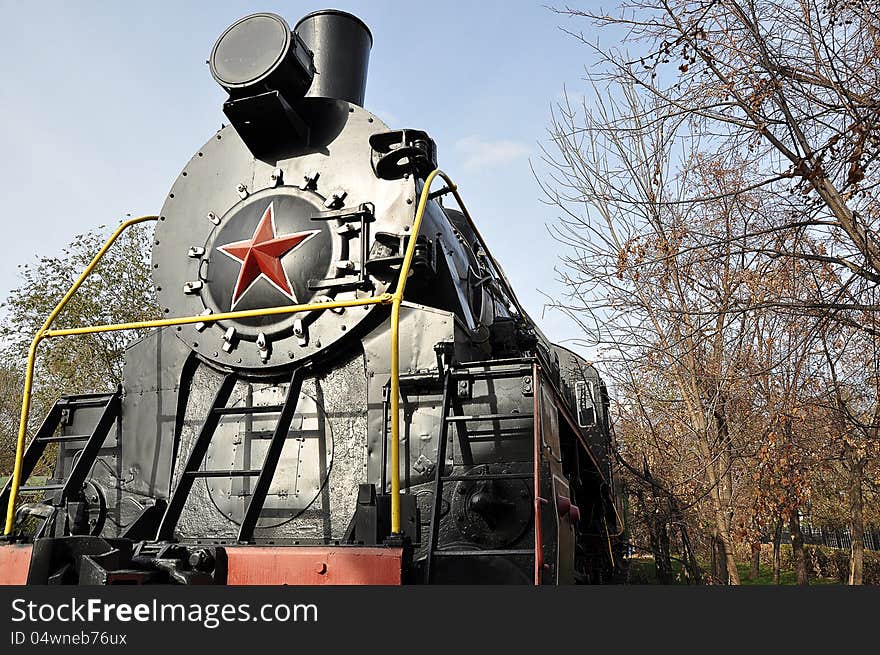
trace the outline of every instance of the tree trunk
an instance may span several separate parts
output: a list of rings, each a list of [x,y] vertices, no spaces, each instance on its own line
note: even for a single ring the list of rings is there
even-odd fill
[[[716,524],[724,558],[723,562],[726,570],[727,585],[740,585],[739,573],[737,567],[730,527],[733,514],[732,510],[733,482],[731,460],[731,442],[726,413],[726,403],[722,399],[714,412],[719,441],[721,446],[716,460],[717,470],[717,489],[714,495],[715,504]]]
[[[719,568],[722,573],[720,577],[728,584],[733,585],[739,585],[740,581],[735,558],[733,546],[725,514],[720,509],[716,509],[716,536],[719,554]]]
[[[694,584],[700,584],[702,580],[701,569],[694,553],[684,521],[679,521],[682,546],[683,560],[686,564],[685,568],[689,578]]]
[[[795,568],[797,585],[808,585],[809,583],[805,556],[803,536],[801,531],[799,513],[797,509],[791,509],[789,524],[791,534],[793,561]]]
[[[659,518],[657,514],[649,508],[645,498],[645,492],[641,489],[637,489],[635,493],[645,524],[647,530],[650,543],[650,547],[654,560],[655,571],[658,584],[670,584],[668,551],[664,554],[658,529]],[[656,508],[656,498],[652,505]]]
[[[864,533],[863,499],[862,490],[863,466],[856,453],[850,453],[849,460],[849,486],[848,493],[850,520],[851,545],[850,550],[850,567],[848,581],[848,585],[863,585]]]
[[[780,585],[781,553],[782,523],[781,515],[777,520],[777,522],[774,530],[773,541],[773,569],[772,573],[773,577],[773,584]]]
[[[671,556],[670,541],[666,517],[662,514],[657,514],[655,518],[659,549],[661,559],[658,571],[662,570],[662,574],[664,579],[663,584],[671,584],[674,580]],[[659,500],[655,498],[655,502],[659,505]]]
[[[718,553],[717,540],[714,532],[709,539],[709,543],[710,547],[709,552],[710,555],[709,568],[712,584],[716,584],[720,581],[718,565]]]
[[[751,558],[749,576],[749,580],[755,581],[760,577],[760,564],[761,546],[760,541],[756,541],[751,544]]]

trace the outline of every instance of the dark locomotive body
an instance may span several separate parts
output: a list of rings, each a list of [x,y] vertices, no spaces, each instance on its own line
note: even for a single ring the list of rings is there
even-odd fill
[[[36,438],[60,443],[54,478],[41,487],[27,487],[16,519],[38,518],[35,541],[1,548],[30,548],[28,582],[131,583],[308,583],[356,582],[557,583],[609,581],[614,573],[621,529],[612,476],[607,392],[595,369],[577,355],[547,341],[521,307],[475,228],[463,213],[442,206],[442,193],[428,201],[400,314],[401,534],[390,533],[389,410],[391,316],[385,304],[164,327],[128,346],[123,385],[117,394],[65,397],[53,409]],[[436,147],[425,132],[391,129],[361,106],[372,36],[360,20],[340,11],[311,13],[292,30],[278,17],[263,13],[242,19],[227,30],[212,51],[212,73],[231,95],[223,108],[230,121],[196,153],[172,187],[157,224],[153,253],[154,281],[163,315],[175,317],[371,297],[393,291],[426,174],[436,167]]]

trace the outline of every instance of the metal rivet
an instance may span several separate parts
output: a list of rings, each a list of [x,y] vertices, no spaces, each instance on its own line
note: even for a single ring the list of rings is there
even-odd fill
[[[195,294],[199,292],[205,284],[200,280],[195,281],[189,281],[184,284],[183,290],[185,294]]]
[[[317,182],[321,174],[317,171],[309,171],[303,176],[304,182],[301,186],[301,190],[313,190],[317,187]]]
[[[258,335],[256,342],[258,349],[259,355],[262,362],[265,363],[268,361],[270,354],[270,347],[269,342],[267,338],[264,333],[260,332]]]
[[[306,328],[303,323],[302,319],[295,319],[293,329],[293,333],[297,338],[299,346],[306,346],[308,343],[308,333]]]
[[[229,353],[235,348],[237,344],[236,329],[233,327],[229,327],[223,335],[223,339],[225,342],[222,348],[225,352]]]
[[[325,303],[332,302],[332,299],[325,295],[321,295],[314,298],[314,302]],[[329,310],[336,314],[340,314],[344,313],[345,309],[344,307],[334,307]]]
[[[195,330],[200,332],[204,330],[207,324],[204,322],[199,322],[195,324]],[[213,313],[211,308],[207,308],[200,313],[201,316],[205,316],[209,315]]]
[[[337,189],[328,197],[324,204],[325,207],[329,209],[338,208],[342,206],[347,195],[347,191],[341,189]]]

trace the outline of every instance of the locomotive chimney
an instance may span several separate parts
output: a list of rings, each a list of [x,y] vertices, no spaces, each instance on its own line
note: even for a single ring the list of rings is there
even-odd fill
[[[365,23],[355,16],[339,10],[327,9],[308,14],[296,24],[294,31],[312,52],[315,72],[313,81],[306,95],[310,97],[325,97],[343,100],[363,106],[370,50],[372,46],[372,35]]]

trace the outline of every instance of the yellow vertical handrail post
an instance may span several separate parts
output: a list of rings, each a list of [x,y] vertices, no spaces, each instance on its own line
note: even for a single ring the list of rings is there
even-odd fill
[[[435,169],[426,178],[420,196],[395,291],[392,297],[392,304],[390,324],[391,330],[391,373],[390,377],[391,417],[391,446],[390,451],[391,483],[391,534],[401,534],[400,485],[400,449],[399,364],[399,318],[400,308],[422,221],[430,195],[430,189],[436,177],[441,176],[447,184],[465,214],[466,210],[451,179],[441,169]],[[438,462],[438,475],[442,474],[443,462]]]
[[[124,221],[108,239],[83,272],[55,307],[35,336],[30,346],[25,372],[25,378],[19,428],[16,444],[16,452],[4,531],[4,535],[11,535],[13,528],[14,510],[20,484],[25,439],[31,403],[31,397],[37,347],[56,318],[122,232],[131,226],[142,222],[158,220],[159,216],[141,216]]]

